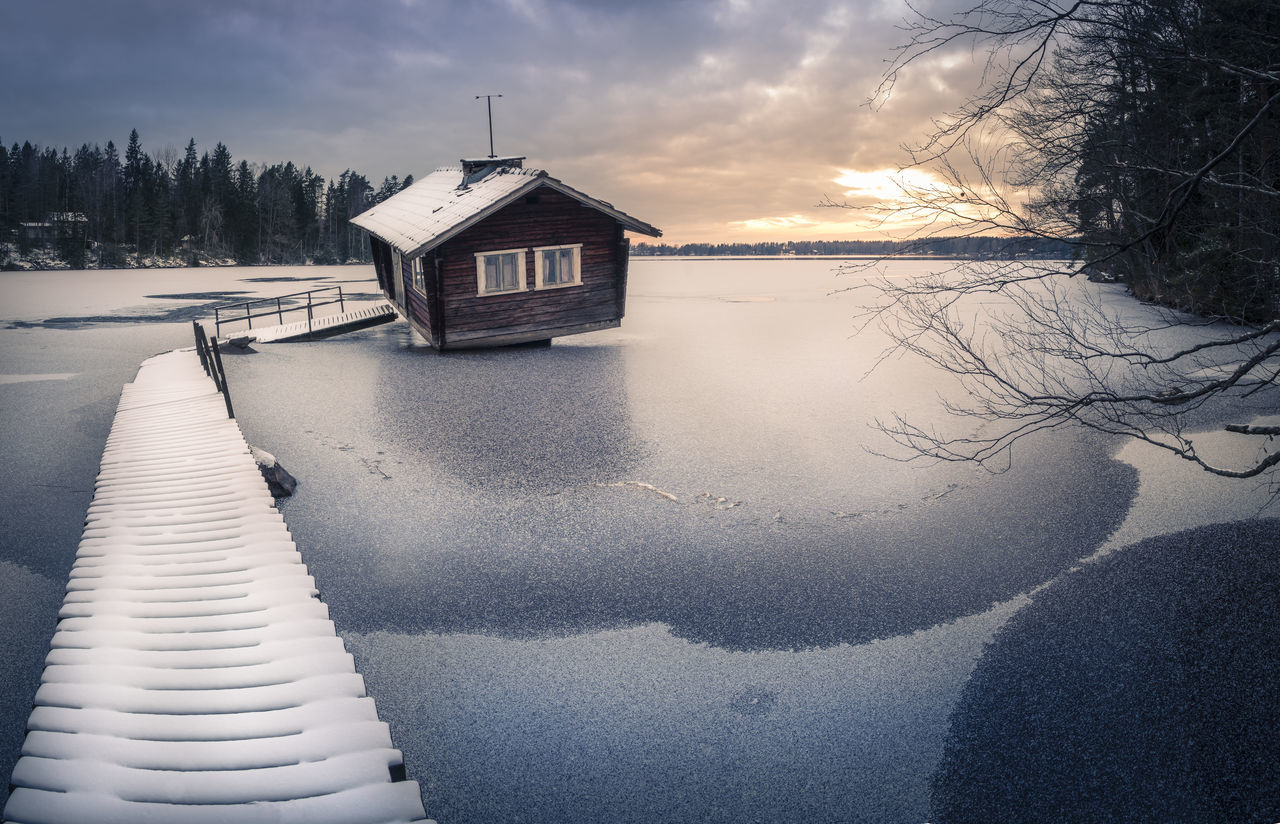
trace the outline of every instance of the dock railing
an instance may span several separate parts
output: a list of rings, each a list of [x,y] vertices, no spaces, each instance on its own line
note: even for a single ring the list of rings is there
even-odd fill
[[[335,285],[268,298],[264,298],[226,304],[214,307],[215,319],[215,336],[222,337],[222,326],[246,321],[248,330],[252,330],[254,318],[274,317],[281,326],[285,323],[284,314],[306,310],[309,333],[314,317],[314,310],[319,307],[337,304],[340,312],[345,311],[345,301],[341,286]],[[294,305],[285,305],[285,301],[294,302]]]
[[[197,321],[193,321],[193,328],[195,340],[195,348],[206,374],[210,376],[219,392],[223,395],[227,411],[228,417],[234,419],[234,414],[225,370],[222,361],[216,337],[206,335],[203,326]]]

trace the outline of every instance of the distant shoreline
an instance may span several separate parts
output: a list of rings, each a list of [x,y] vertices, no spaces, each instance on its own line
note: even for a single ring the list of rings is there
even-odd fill
[[[630,254],[630,261],[647,260],[664,262],[677,261],[857,261],[902,260],[942,261],[993,260],[1004,262],[1016,260],[1050,260],[1046,258],[1005,258],[991,259],[960,255],[933,255],[911,254],[866,255],[848,254],[816,255],[667,255]],[[354,260],[336,263],[311,261],[296,263],[243,263],[228,259],[218,260],[203,260],[196,266],[176,258],[145,258],[136,265],[114,266],[85,266],[76,271],[117,271],[144,269],[226,268],[234,267],[255,268],[346,266],[369,266],[373,263]],[[65,259],[42,255],[35,259],[23,258],[8,258],[0,268],[0,274],[7,272],[69,271],[75,270]]]
[[[697,260],[733,260],[737,261],[762,260],[774,261],[785,260],[860,260],[864,261],[887,260],[921,260],[944,261],[969,260],[995,260],[1005,262],[1020,260],[1056,260],[1052,258],[988,258],[951,254],[930,255],[920,254],[886,254],[882,255],[868,254],[760,255],[669,255],[630,254],[630,260],[649,260],[672,261]]]

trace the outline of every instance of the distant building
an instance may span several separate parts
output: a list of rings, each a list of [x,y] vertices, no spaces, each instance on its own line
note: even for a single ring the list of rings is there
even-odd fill
[[[370,234],[374,264],[381,288],[412,326],[438,350],[524,343],[619,326],[625,311],[628,250],[627,230],[658,238],[662,231],[570,187],[541,170],[523,168],[523,157],[462,160],[458,166],[442,167],[350,221]]]
[[[20,240],[31,245],[44,245],[52,240],[52,227],[50,223],[46,222],[19,222],[18,227],[18,235]]]
[[[45,245],[62,240],[84,240],[87,234],[88,218],[83,213],[73,212],[53,212],[48,214],[45,221],[37,222],[23,222],[19,224],[18,230],[20,238],[31,245]]]

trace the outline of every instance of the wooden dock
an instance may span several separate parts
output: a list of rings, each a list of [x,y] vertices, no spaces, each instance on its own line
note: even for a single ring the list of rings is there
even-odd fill
[[[276,325],[222,333],[222,340],[233,340],[246,338],[259,343],[277,343],[320,339],[389,322],[396,319],[399,315],[393,305],[385,300],[333,314]]]
[[[295,822],[347,824],[426,821],[418,783],[404,779],[403,761],[331,621],[237,425],[191,349],[150,358],[122,393],[23,746],[3,820],[17,824],[172,822]]]

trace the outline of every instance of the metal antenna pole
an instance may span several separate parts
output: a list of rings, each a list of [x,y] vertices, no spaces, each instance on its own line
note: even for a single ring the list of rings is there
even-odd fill
[[[488,156],[490,159],[497,157],[494,152],[493,137],[492,112],[491,102],[492,98],[496,97],[501,98],[503,94],[492,94],[488,95],[476,95],[475,99],[485,98],[487,103],[489,132],[490,152]]]

